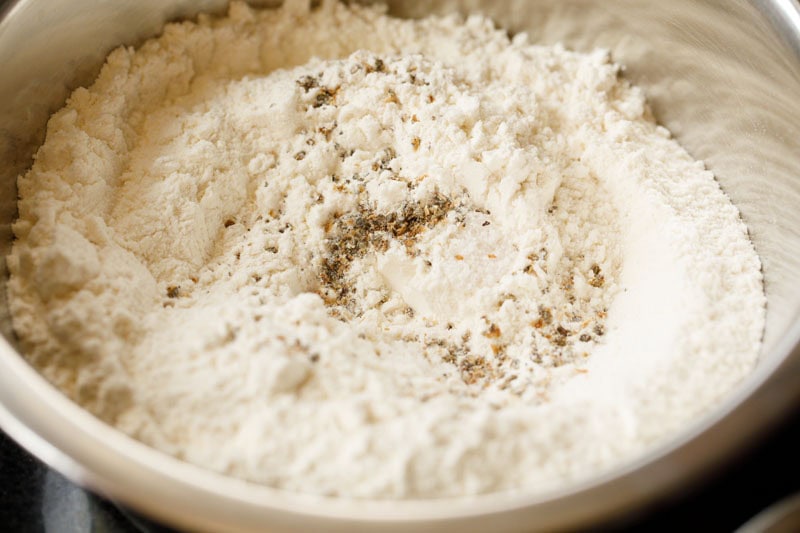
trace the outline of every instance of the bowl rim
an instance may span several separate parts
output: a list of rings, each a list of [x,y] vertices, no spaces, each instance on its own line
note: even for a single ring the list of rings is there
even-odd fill
[[[632,508],[689,481],[744,446],[800,400],[800,390],[777,402],[770,398],[771,411],[756,419],[749,415],[754,410],[761,413],[764,401],[756,394],[775,381],[780,370],[790,365],[800,371],[800,316],[776,345],[775,351],[785,357],[766,359],[736,390],[728,400],[681,433],[645,453],[606,472],[562,489],[542,493],[528,490],[484,494],[472,497],[423,500],[382,500],[329,498],[290,492],[229,477],[180,460],[145,445],[94,417],[69,399],[28,364],[5,340],[0,341],[0,427],[32,454],[73,481],[142,512],[174,524],[204,527],[215,522],[223,505],[227,514],[263,518],[267,513],[293,515],[297,520],[310,518],[376,525],[381,524],[460,520],[536,507],[538,516],[548,516],[547,508],[573,508],[571,521],[580,523],[605,513],[611,500],[619,510]],[[736,422],[737,414],[746,416],[752,431],[728,434],[720,425]],[[726,434],[715,446],[689,446],[711,432]],[[622,498],[613,496],[633,476],[650,481],[643,485],[637,481],[638,492],[621,491]],[[594,500],[602,505],[578,510],[573,507],[578,499],[583,503]],[[672,473],[662,470],[667,463]]]

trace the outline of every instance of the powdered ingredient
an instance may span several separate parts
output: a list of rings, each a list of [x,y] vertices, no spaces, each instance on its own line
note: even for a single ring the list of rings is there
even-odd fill
[[[90,89],[78,89],[48,124],[47,137],[30,172],[19,179],[20,202],[9,287],[14,324],[29,361],[76,402],[135,438],[196,465],[288,490],[352,497],[407,498],[467,495],[507,489],[547,490],[608,469],[673,433],[713,405],[751,370],[756,360],[765,316],[760,264],[736,211],[709,173],[653,122],[641,91],[629,85],[605,51],[583,54],[529,44],[524,34],[511,39],[479,16],[397,20],[376,9],[325,2],[317,10],[297,0],[278,10],[257,11],[234,2],[227,17],[174,24],[138,49],[116,49]]]

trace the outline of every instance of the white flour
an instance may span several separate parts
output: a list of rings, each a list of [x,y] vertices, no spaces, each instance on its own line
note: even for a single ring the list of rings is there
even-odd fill
[[[94,86],[78,90],[53,118],[32,170],[19,179],[20,202],[9,287],[14,323],[29,360],[74,400],[128,434],[170,454],[224,473],[290,490],[355,497],[403,498],[466,495],[515,488],[545,490],[605,470],[671,434],[709,408],[751,370],[756,360],[765,312],[759,263],[738,213],[700,162],[695,162],[650,117],[642,93],[619,77],[619,68],[601,51],[587,55],[530,45],[523,34],[511,41],[483,18],[434,18],[413,22],[388,18],[377,10],[327,3],[314,12],[299,0],[278,11],[255,11],[235,2],[228,18],[168,25],[159,39],[113,52]]]

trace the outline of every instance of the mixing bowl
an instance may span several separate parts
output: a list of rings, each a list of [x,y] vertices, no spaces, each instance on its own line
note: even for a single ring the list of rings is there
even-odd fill
[[[576,527],[643,508],[667,494],[686,487],[727,462],[797,406],[800,395],[800,111],[800,10],[793,0],[675,0],[671,1],[623,0],[608,2],[581,0],[451,0],[427,2],[389,0],[392,13],[412,17],[453,11],[486,13],[513,32],[528,31],[535,42],[562,42],[573,49],[610,48],[615,59],[627,65],[625,76],[646,89],[656,116],[696,158],[705,160],[743,215],[763,264],[768,302],[767,323],[759,367],[715,409],[666,443],[606,474],[557,492],[543,494],[493,494],[472,499],[394,502],[333,500],[290,494],[223,477],[184,463],[143,446],[82,411],[39,376],[17,353],[4,292],[0,289],[0,427],[47,464],[74,480],[142,513],[178,527],[217,531],[291,530],[360,531],[511,531]],[[30,163],[31,154],[43,139],[43,128],[50,113],[60,107],[71,89],[91,81],[109,50],[120,44],[134,44],[157,33],[165,21],[225,9],[223,0],[21,0],[7,3],[0,24],[0,258],[9,252],[16,200],[15,179]]]

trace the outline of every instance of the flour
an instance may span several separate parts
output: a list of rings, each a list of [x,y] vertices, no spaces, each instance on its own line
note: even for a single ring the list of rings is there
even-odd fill
[[[397,20],[378,10],[326,2],[316,10],[297,0],[278,10],[256,11],[234,2],[227,17],[168,25],[160,38],[113,52],[93,86],[78,90],[52,119],[32,169],[19,179],[20,198],[9,290],[15,327],[28,360],[76,402],[138,440],[192,463],[252,481],[295,491],[351,497],[412,498],[468,495],[508,489],[547,490],[607,470],[666,438],[710,408],[751,370],[757,359],[765,305],[758,259],[736,211],[708,172],[652,121],[641,91],[626,82],[604,51],[580,54],[509,38],[481,16]]]

